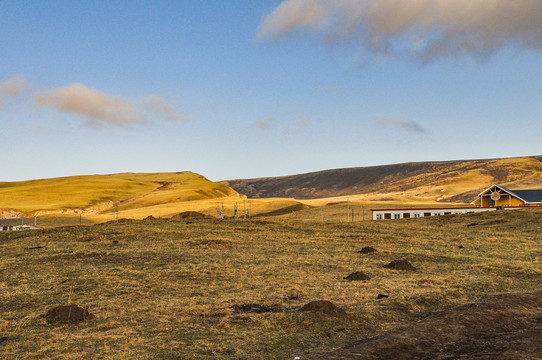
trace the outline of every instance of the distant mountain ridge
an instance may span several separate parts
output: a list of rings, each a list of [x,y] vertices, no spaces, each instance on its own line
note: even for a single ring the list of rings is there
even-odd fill
[[[264,178],[228,180],[222,182],[241,194],[251,198],[264,198],[275,197],[305,199],[311,199],[358,195],[365,195],[368,200],[401,200],[401,194],[405,197],[450,202],[468,202],[485,187],[498,183],[511,187],[518,186],[525,188],[536,186],[542,187],[542,156],[478,160],[465,160],[407,163],[388,165],[327,170],[296,175]]]

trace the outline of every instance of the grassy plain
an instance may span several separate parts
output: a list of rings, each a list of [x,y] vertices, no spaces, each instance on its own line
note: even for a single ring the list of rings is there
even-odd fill
[[[353,222],[323,221],[282,218],[239,220],[148,221],[104,226],[74,226],[32,231],[0,232],[0,358],[12,359],[288,359],[347,345],[360,338],[377,335],[417,313],[468,303],[486,295],[501,293],[523,293],[539,289],[542,281],[542,236],[540,230],[542,211],[533,209],[403,220]],[[51,325],[40,316],[53,306],[72,303],[88,308],[95,317],[80,324]],[[298,311],[306,302],[327,299],[346,311],[348,316],[338,318]],[[418,269],[413,272],[404,272],[381,267],[395,259],[407,259]],[[351,282],[342,279],[353,271],[362,271],[371,277],[369,281]],[[236,312],[236,305],[258,304],[268,312]],[[356,252],[366,245],[379,251],[366,256]],[[377,299],[378,294],[390,295],[387,299]]]

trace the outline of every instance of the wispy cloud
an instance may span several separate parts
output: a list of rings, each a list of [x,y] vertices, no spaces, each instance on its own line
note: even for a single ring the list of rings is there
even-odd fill
[[[155,117],[164,121],[179,123],[187,122],[189,120],[185,117],[180,116],[176,108],[170,103],[160,96],[153,95],[145,98],[142,105],[146,108],[150,115]]]
[[[405,129],[409,131],[421,133],[426,133],[425,129],[415,122],[398,119],[392,118],[383,118],[377,120],[377,123],[382,126],[388,127],[399,128]]]
[[[296,121],[296,126],[299,128],[309,128],[313,126],[313,122],[310,119],[306,118],[301,118]]]
[[[94,89],[91,89],[80,83],[74,83],[53,91],[42,92],[35,95],[34,99],[37,104],[41,106],[53,108],[61,112],[81,115],[85,117],[88,125],[97,126],[119,126],[126,127],[145,124],[154,121],[165,121],[180,122],[181,120],[173,106],[161,97],[157,96],[150,96],[138,102],[136,102],[117,96],[111,96]]]
[[[393,55],[402,55],[407,54],[429,59],[440,57],[466,55],[486,56],[506,47],[512,47],[518,49],[542,49],[542,1],[538,0],[345,0],[285,0],[261,22],[258,32],[258,38],[274,41],[282,40],[296,33],[318,34],[325,42],[351,42],[359,44],[374,53]]]
[[[5,80],[0,80],[0,107],[1,107],[5,98],[10,97],[21,97],[25,90],[31,89],[31,84],[27,80],[22,77],[18,76],[14,76],[10,78]]]
[[[259,119],[249,124],[252,129],[262,130],[267,130],[271,129],[276,120],[273,118],[266,118],[264,119]]]

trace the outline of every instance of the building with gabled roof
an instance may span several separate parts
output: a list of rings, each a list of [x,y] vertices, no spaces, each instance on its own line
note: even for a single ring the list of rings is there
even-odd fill
[[[542,190],[511,190],[499,185],[495,184],[480,193],[476,199],[472,202],[470,207],[407,208],[385,209],[372,209],[372,216],[373,220],[395,219],[418,218],[423,217],[456,214],[477,213],[477,212],[501,210],[512,210],[532,206],[542,206]]]
[[[527,206],[538,206],[542,205],[542,190],[511,190],[500,185],[494,184],[480,193],[478,197],[470,204],[479,207],[497,207],[501,206],[504,207]]]

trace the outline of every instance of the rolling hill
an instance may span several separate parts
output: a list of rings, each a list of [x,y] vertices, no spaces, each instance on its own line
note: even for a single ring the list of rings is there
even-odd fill
[[[91,223],[106,221],[116,216],[134,219],[143,219],[150,215],[157,217],[171,217],[181,212],[194,211],[217,216],[221,208],[224,216],[276,216],[296,213],[309,218],[327,218],[336,211],[342,216],[347,199],[364,206],[433,205],[438,202],[453,204],[470,202],[481,190],[495,183],[512,188],[542,188],[542,156],[501,159],[410,163],[369,167],[329,170],[283,177],[225,181],[221,183],[213,182],[200,175],[188,171],[173,173],[127,173],[107,175],[76,176],[60,178],[0,183],[0,218],[40,216],[54,216],[57,225],[60,217],[64,217],[65,223],[81,222],[81,214]]]
[[[542,187],[542,156],[481,160],[406,163],[391,165],[338,169],[288,176],[264,178],[231,180],[222,182],[238,192],[250,198],[262,198],[275,197],[305,199],[312,199],[353,196],[360,200],[371,201],[414,201],[469,202],[483,189],[495,183],[514,188],[531,188]]]
[[[185,202],[206,200],[229,197],[239,198],[239,194],[224,184],[212,182],[200,175],[188,171],[173,173],[150,173],[146,174],[128,173],[106,175],[74,176],[70,177],[14,182],[6,182],[0,183],[0,216],[5,217],[23,214],[30,216],[59,213],[72,213],[97,214],[110,211],[116,204],[120,210],[140,209]]]

